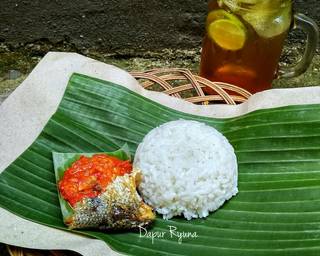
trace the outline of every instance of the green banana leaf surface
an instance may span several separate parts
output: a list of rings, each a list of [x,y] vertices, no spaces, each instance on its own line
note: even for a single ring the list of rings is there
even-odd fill
[[[226,136],[235,149],[239,167],[239,193],[221,208],[204,219],[187,220],[180,218],[165,220],[158,216],[152,228],[147,231],[133,232],[105,233],[92,230],[73,231],[103,240],[116,251],[131,255],[201,255],[216,256],[305,255],[320,255],[320,105],[301,105],[256,111],[239,117],[226,119],[215,119],[190,115],[171,109],[141,96],[119,85],[78,74],[74,74],[70,80],[63,98],[56,113],[52,117],[34,143],[0,175],[0,206],[24,218],[53,227],[68,230],[64,225],[60,209],[52,157],[52,152],[72,153],[77,152],[107,152],[119,149],[126,142],[132,155],[143,138],[150,130],[165,122],[180,119],[198,120],[214,127]],[[163,236],[154,237],[161,232]]]

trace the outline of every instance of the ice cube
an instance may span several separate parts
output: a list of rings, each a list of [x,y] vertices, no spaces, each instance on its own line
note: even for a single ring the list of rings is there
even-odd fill
[[[260,0],[238,0],[238,2],[237,0],[238,4],[257,4],[262,1]]]
[[[224,4],[234,13],[235,13],[239,10],[239,6],[238,1],[240,0],[227,0],[223,1]]]
[[[246,21],[252,26],[259,36],[269,38],[279,35],[283,33],[290,28],[291,20],[291,8],[287,7],[278,9],[274,8],[270,8],[270,4],[268,9],[264,2],[265,7],[256,5],[254,8],[247,12],[243,13],[242,18]]]

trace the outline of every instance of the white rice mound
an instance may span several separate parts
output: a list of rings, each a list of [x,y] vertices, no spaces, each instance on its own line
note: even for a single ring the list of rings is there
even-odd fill
[[[139,169],[142,173],[142,180],[138,188],[145,202],[154,207],[157,212],[163,215],[163,219],[169,219],[175,216],[183,215],[186,219],[199,218],[208,216],[209,212],[214,211],[238,192],[237,185],[237,179],[238,175],[237,166],[237,160],[233,148],[225,137],[215,129],[203,123],[185,120],[179,120],[166,123],[154,129],[147,134],[137,149],[134,161],[134,168]]]

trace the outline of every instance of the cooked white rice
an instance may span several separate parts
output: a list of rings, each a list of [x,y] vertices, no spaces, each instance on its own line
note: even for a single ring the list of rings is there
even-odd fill
[[[203,123],[194,121],[180,120],[166,123],[154,129],[147,134],[138,148],[134,160],[134,167],[141,170],[142,174],[142,181],[139,186],[139,190],[145,201],[155,208],[158,213],[163,214],[163,218],[168,219],[183,214],[186,219],[208,216],[209,212],[218,209],[227,200],[237,194],[237,162],[233,147],[223,135],[213,128]]]

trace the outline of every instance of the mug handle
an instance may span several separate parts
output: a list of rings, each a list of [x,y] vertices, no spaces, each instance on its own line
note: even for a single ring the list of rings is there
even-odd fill
[[[307,35],[307,40],[305,50],[303,56],[299,62],[295,65],[290,67],[280,67],[278,73],[278,78],[290,78],[295,77],[300,75],[306,71],[310,65],[315,54],[318,43],[319,37],[319,28],[315,22],[310,18],[305,15],[297,12],[294,16],[294,29],[299,28],[303,30]]]

